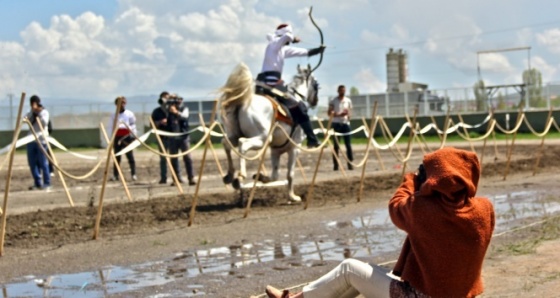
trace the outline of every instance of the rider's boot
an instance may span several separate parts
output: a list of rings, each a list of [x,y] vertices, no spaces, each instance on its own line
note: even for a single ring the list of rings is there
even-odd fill
[[[307,137],[307,147],[310,148],[314,148],[319,147],[319,143],[317,138],[313,131],[313,129],[310,121],[304,121],[306,122],[299,123],[299,124],[305,133]]]

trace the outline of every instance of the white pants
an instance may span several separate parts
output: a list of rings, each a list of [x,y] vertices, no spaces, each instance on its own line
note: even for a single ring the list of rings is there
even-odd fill
[[[353,298],[361,294],[367,298],[380,297],[390,298],[390,284],[393,279],[386,274],[382,268],[354,259],[346,259],[335,268],[328,273],[303,288],[304,298],[319,298],[330,297]]]

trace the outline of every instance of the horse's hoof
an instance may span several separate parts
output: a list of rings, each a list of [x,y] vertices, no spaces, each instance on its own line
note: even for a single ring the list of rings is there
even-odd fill
[[[274,181],[270,178],[271,177],[261,174],[259,176],[258,182],[259,181],[266,184],[267,183],[272,182],[270,181]],[[253,180],[255,180],[257,178],[257,174],[254,174],[253,176]]]
[[[223,183],[227,185],[227,184],[231,184],[233,180],[233,175],[228,173],[228,174],[223,177]]]
[[[294,197],[290,197],[289,200],[290,203],[300,203],[302,201],[300,197],[298,196],[292,196]]]
[[[237,190],[241,189],[241,183],[240,179],[237,178],[235,179],[231,182],[233,188]]]

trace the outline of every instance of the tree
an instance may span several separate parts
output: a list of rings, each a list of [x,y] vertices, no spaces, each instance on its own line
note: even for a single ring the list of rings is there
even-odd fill
[[[360,93],[357,87],[353,86],[350,89],[350,96],[355,96],[360,95]]]
[[[500,92],[497,97],[498,98],[497,102],[497,110],[505,110],[507,107],[507,105],[505,101],[505,96]]]
[[[488,96],[486,91],[485,84],[483,80],[480,80],[475,83],[473,87],[473,91],[475,96],[476,106],[476,111],[485,111],[488,104]]]
[[[525,70],[522,75],[523,81],[526,87],[526,92],[528,92],[529,102],[530,107],[541,107],[544,103],[544,99],[542,95],[542,75],[540,71],[534,68],[529,69],[531,70]],[[525,99],[523,97],[522,101],[523,103]]]

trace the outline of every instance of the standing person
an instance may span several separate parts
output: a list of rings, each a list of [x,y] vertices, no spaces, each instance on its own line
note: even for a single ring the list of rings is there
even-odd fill
[[[183,98],[175,95],[172,99],[172,103],[169,105],[167,123],[167,131],[180,134],[182,135],[169,137],[169,154],[178,154],[179,151],[184,152],[188,151],[190,148],[190,136],[187,132],[189,131],[189,124],[188,120],[189,116],[189,109],[183,105]],[[183,162],[184,160],[189,185],[196,185],[194,178],[194,173],[191,155],[190,153],[183,156]],[[171,161],[180,183],[184,182],[180,174],[180,168],[178,158],[172,158]]]
[[[166,131],[168,130],[167,122],[168,112],[166,103],[170,95],[167,91],[163,91],[160,95],[158,101],[159,107],[155,108],[151,115],[152,120],[155,125],[157,130]],[[160,156],[160,177],[159,184],[167,184],[167,162],[165,157]],[[161,152],[169,150],[169,144],[168,138],[164,136],[160,136],[164,148],[163,149],[158,142],[158,147]]]
[[[344,134],[343,137],[346,149],[346,154],[349,161],[353,161],[353,153],[351,143],[351,137],[349,133],[351,132],[350,120],[352,111],[352,104],[351,99],[345,96],[346,89],[344,85],[339,85],[337,90],[338,96],[332,99],[329,103],[328,110],[328,114],[333,116],[332,125],[334,132]],[[339,138],[335,135],[334,150],[337,157],[339,154]],[[336,172],[338,169],[338,164],[335,156],[333,153],[333,167]],[[352,163],[347,164],[349,170],[353,170]]]
[[[480,176],[480,164],[475,153],[448,147],[425,155],[417,173],[406,174],[403,181],[389,202],[389,212],[392,222],[407,233],[399,258],[393,269],[393,274],[401,279],[392,279],[378,267],[353,259],[346,259],[333,270],[317,280],[304,287],[302,292],[292,295],[269,286],[266,290],[268,297],[303,297],[307,298],[322,297],[355,297],[360,293],[366,297],[475,297],[483,292],[483,285],[481,275],[483,260],[492,236],[495,223],[495,216],[492,204],[487,198],[475,197]]]
[[[121,108],[118,115],[116,131],[113,149],[116,154],[129,145],[137,134],[136,123],[136,119],[134,113],[131,111],[126,109],[127,99],[123,96],[115,98],[115,105],[118,105],[119,98],[122,101]],[[138,180],[136,173],[135,161],[133,151],[131,150],[125,153],[128,161],[131,173],[131,177],[134,182]],[[114,164],[112,181],[118,181],[119,178],[117,169],[117,165]],[[114,115],[112,115],[109,126],[111,134],[113,131]],[[120,166],[121,159],[120,155],[116,157],[117,162]]]
[[[49,122],[49,112],[42,106],[40,97],[34,94],[30,99],[31,110],[25,117],[31,122],[33,129],[38,135],[38,141],[34,140],[27,144],[27,159],[34,182],[33,186],[29,187],[29,190],[36,190],[41,189],[50,190],[51,186],[50,174],[47,159],[43,152],[47,152],[48,149],[47,144],[48,131],[47,126]],[[28,135],[32,135],[31,128]],[[41,126],[45,129],[42,133]],[[39,124],[40,121],[41,127]]]
[[[313,49],[307,49],[290,46],[290,43],[298,43],[300,39],[294,36],[290,25],[286,24],[282,24],[277,27],[275,32],[267,35],[268,43],[265,52],[261,73],[257,76],[256,80],[287,93],[287,88],[282,80],[282,74],[285,58],[308,56],[316,55],[324,52],[325,47],[321,46]],[[309,117],[307,113],[307,107],[303,101],[299,101],[294,98],[279,98],[268,90],[263,88],[256,91],[262,92],[278,99],[283,104],[287,106],[292,116],[295,123],[300,125],[307,137],[307,147],[312,148],[318,147],[319,143],[313,131]]]

